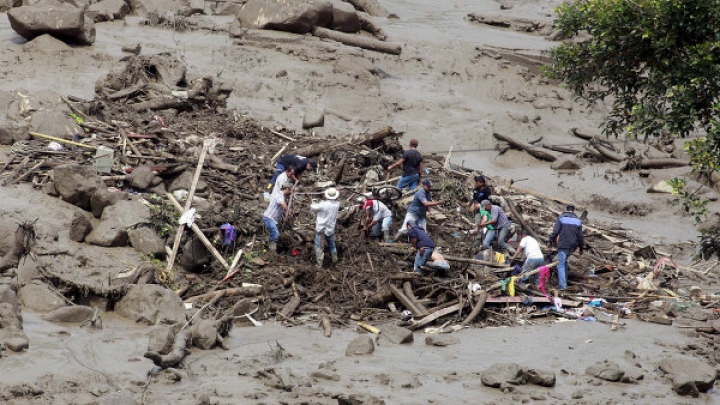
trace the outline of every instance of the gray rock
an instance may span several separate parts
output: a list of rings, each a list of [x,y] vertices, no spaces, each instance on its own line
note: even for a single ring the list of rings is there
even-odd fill
[[[525,383],[525,372],[517,363],[495,363],[482,372],[481,379],[482,384],[494,388],[499,388],[504,384],[521,385]]]
[[[23,1],[21,0],[0,0],[0,12],[5,12],[13,8],[14,7],[18,7],[22,5]]]
[[[235,16],[242,8],[243,4],[236,2],[223,2],[217,4],[217,6],[214,10],[212,15],[225,16]]]
[[[185,171],[177,177],[170,182],[167,188],[169,192],[173,192],[177,190],[189,190],[192,183],[193,175],[190,171]],[[204,180],[199,180],[196,186],[196,192],[204,192],[207,188],[207,184]]]
[[[44,34],[49,34],[61,40],[82,45],[91,45],[95,39],[95,30],[93,20],[85,20],[83,10],[69,5],[64,5],[59,7],[41,6],[24,6],[11,9],[8,13],[8,18],[13,29],[20,35],[29,40]]]
[[[159,285],[149,284],[144,285],[133,285],[122,299],[115,304],[115,312],[122,317],[138,322],[142,322],[146,324],[153,325],[163,324],[170,325],[186,321],[185,309],[182,301],[176,293]]]
[[[29,348],[29,339],[26,337],[13,337],[4,341],[5,346],[10,350],[14,352],[20,352]]]
[[[24,308],[26,308],[32,311],[44,313],[52,311],[67,305],[64,299],[57,293],[49,289],[49,287],[44,283],[36,281],[25,285],[19,290],[18,297]]]
[[[305,112],[302,124],[302,128],[306,129],[324,126],[324,110],[321,110],[312,108],[308,108]]]
[[[617,363],[606,361],[596,363],[585,370],[587,374],[601,379],[603,380],[615,382],[620,381],[623,377],[625,373]]]
[[[397,388],[417,388],[423,385],[416,376],[405,373],[400,373],[393,376],[392,387]]]
[[[146,227],[141,227],[128,231],[128,236],[131,246],[141,253],[147,255],[151,255],[157,258],[161,258],[166,256],[165,244],[162,239],[158,236],[154,230]]]
[[[129,199],[129,194],[126,192],[111,192],[104,188],[98,190],[91,196],[90,201],[91,211],[96,218],[100,218],[105,208],[115,204],[120,201]]]
[[[142,224],[150,224],[152,215],[148,207],[137,200],[121,200],[113,205],[107,207],[103,210],[102,219],[104,221],[110,219],[117,221],[123,226],[128,229],[133,228]]]
[[[100,2],[90,5],[85,13],[87,18],[89,18],[96,22],[108,21],[118,19],[123,19],[130,11],[129,5],[123,0],[102,0]]]
[[[445,336],[438,334],[427,334],[425,341],[426,345],[439,346],[445,346],[454,345],[459,343],[459,339],[449,336]]]
[[[527,382],[533,384],[545,387],[553,387],[556,383],[556,374],[550,371],[535,369],[527,369],[526,374]]]
[[[148,351],[155,351],[161,354],[166,354],[170,352],[174,343],[175,335],[171,327],[163,325],[159,325],[151,328],[149,335]]]
[[[672,194],[674,190],[667,180],[660,180],[649,185],[647,189],[647,193],[657,193]]]
[[[407,344],[414,342],[414,337],[413,332],[406,328],[398,326],[393,325],[389,325],[382,328],[377,340],[379,345]]]
[[[43,193],[44,193],[50,196],[58,197],[59,195],[55,187],[55,183],[53,181],[49,181],[45,183],[44,182],[42,189]]]
[[[29,123],[29,129],[32,131],[65,139],[69,138],[69,134],[83,131],[78,125],[74,118],[70,117],[62,108],[59,108],[50,102],[41,102],[41,108],[53,108],[52,110],[48,109],[42,109],[32,112]]]
[[[81,306],[68,306],[57,309],[42,316],[43,319],[51,322],[74,323],[80,323],[86,320],[91,319],[94,314],[94,309],[86,306]]]
[[[70,227],[69,238],[76,242],[83,242],[85,238],[93,229],[91,217],[87,212],[78,210],[79,211],[75,211]]]
[[[368,335],[363,335],[356,338],[349,343],[346,352],[346,356],[356,356],[372,354],[375,349],[374,344],[372,338]]]
[[[13,311],[19,312],[19,305],[20,301],[18,298],[18,296],[11,286],[7,284],[0,284],[0,303],[7,304],[11,305],[13,307]]]
[[[55,188],[58,193],[65,201],[85,209],[90,208],[90,200],[92,195],[100,189],[105,189],[103,182],[92,167],[74,164],[66,164],[58,166],[54,170],[54,178]]]
[[[190,7],[190,0],[131,0],[132,10],[139,16],[144,17],[153,12],[175,12]]]
[[[24,52],[31,52],[44,54],[50,56],[59,57],[72,56],[74,53],[73,49],[65,43],[47,34],[38,37],[24,44],[23,49]]]
[[[576,170],[580,169],[584,167],[584,165],[576,156],[572,155],[560,156],[556,161],[551,164],[551,168],[555,170]]]
[[[672,385],[674,391],[680,395],[696,397],[699,397],[699,391],[697,387],[693,378],[684,373],[679,374],[674,376]]]
[[[217,346],[218,340],[218,331],[216,321],[212,320],[202,320],[194,322],[192,336],[192,342],[193,346],[206,350],[210,350]]]
[[[200,271],[204,266],[210,262],[210,253],[198,237],[192,237],[184,244],[182,252],[178,260],[178,262],[181,266],[189,271]]]
[[[679,357],[665,358],[660,362],[659,367],[663,372],[677,376],[681,374],[685,374],[692,379],[700,392],[707,392],[713,385],[718,376],[716,370],[706,363],[691,358]]]
[[[96,227],[86,236],[85,241],[90,244],[105,247],[115,247],[126,246],[128,242],[128,236],[127,227],[120,223],[114,219],[107,219],[101,221],[99,225]]]
[[[158,177],[153,172],[149,166],[144,165],[138,167],[134,169],[127,179],[129,182],[130,186],[142,190],[148,189],[151,185],[159,184]]]
[[[385,401],[375,396],[368,394],[337,394],[332,397],[337,400],[337,405],[384,405],[387,403]]]
[[[326,0],[248,0],[237,15],[237,19],[243,28],[276,30],[304,34],[310,32],[314,26],[329,27],[333,17],[333,4]]]

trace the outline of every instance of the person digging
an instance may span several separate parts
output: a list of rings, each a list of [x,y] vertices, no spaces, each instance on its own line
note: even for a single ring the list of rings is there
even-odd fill
[[[416,226],[416,221],[412,219],[407,221],[406,220],[407,234],[409,237],[413,248],[416,249],[416,255],[413,267],[413,270],[418,273],[424,275],[421,266],[425,266],[432,256],[435,248],[435,243],[423,229]]]
[[[266,210],[263,215],[263,222],[270,234],[268,246],[268,251],[275,253],[277,252],[277,242],[280,236],[280,232],[278,224],[281,222],[283,216],[288,209],[287,201],[288,197],[292,192],[293,184],[289,182],[287,182],[281,185],[281,192],[272,196],[267,209]]]
[[[371,230],[370,237],[376,238],[379,237],[382,229],[383,239],[384,242],[390,242],[390,228],[393,218],[392,212],[385,204],[380,201],[371,199],[367,199],[362,203],[362,208],[368,215],[371,220],[363,229],[363,231]]]
[[[324,238],[331,255],[331,260],[334,265],[338,260],[335,239],[335,228],[340,204],[337,200],[340,193],[336,188],[330,187],[324,191],[325,200],[321,202],[313,201],[308,194],[308,200],[310,204],[310,210],[316,214],[316,232],[315,236],[314,247],[316,258],[316,265],[319,269],[323,267],[324,253],[322,243]]]

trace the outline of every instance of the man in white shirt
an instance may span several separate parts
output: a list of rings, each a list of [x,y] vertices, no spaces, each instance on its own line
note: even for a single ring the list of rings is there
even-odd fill
[[[308,196],[311,211],[317,214],[316,223],[315,249],[316,259],[316,266],[321,269],[323,265],[324,253],[322,245],[322,239],[324,238],[330,252],[332,264],[338,261],[337,254],[337,250],[335,240],[335,229],[340,203],[336,201],[339,196],[339,192],[335,187],[330,187],[324,191],[325,201],[319,202],[310,200],[310,196]]]
[[[521,238],[518,247],[523,249],[517,249],[510,262],[514,261],[521,251],[525,253],[526,259],[522,267],[522,273],[531,271],[545,264],[544,256],[537,240],[528,234],[527,229],[523,228],[520,233]]]
[[[371,229],[370,237],[379,237],[381,229],[382,230],[384,242],[389,242],[390,238],[390,228],[393,218],[392,213],[386,205],[380,201],[371,199],[367,199],[363,202],[362,209],[372,216],[372,221],[363,229],[366,230]]]
[[[267,209],[266,210],[263,215],[263,221],[270,234],[268,249],[270,252],[275,253],[277,249],[277,244],[280,234],[278,225],[281,221],[283,216],[288,209],[287,202],[287,197],[292,193],[293,183],[287,182],[281,185],[281,192],[272,196]]]

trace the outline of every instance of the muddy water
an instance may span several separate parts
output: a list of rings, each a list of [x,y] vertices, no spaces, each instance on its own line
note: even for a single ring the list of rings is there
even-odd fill
[[[626,398],[637,404],[675,403],[663,401],[666,396],[673,397],[669,385],[656,371],[658,361],[685,346],[688,339],[679,329],[629,321],[627,327],[611,333],[608,325],[594,322],[568,321],[528,327],[469,329],[454,333],[460,344],[443,348],[424,345],[424,334],[417,333],[413,345],[377,347],[373,355],[355,358],[343,355],[347,345],[358,333],[337,329],[330,339],[322,337],[322,331],[308,326],[289,328],[268,323],[261,327],[241,327],[233,329],[228,340],[229,351],[193,351],[187,361],[184,380],[174,383],[148,379],[147,374],[154,366],[142,356],[147,346],[146,328],[106,315],[104,329],[99,331],[47,323],[34,314],[25,313],[25,328],[32,343],[29,352],[4,358],[0,382],[11,384],[48,380],[48,375],[55,375],[54,379],[91,383],[95,392],[121,392],[137,398],[142,388],[144,403],[193,403],[192,396],[204,394],[217,397],[223,403],[233,403],[261,392],[266,404],[287,399],[289,394],[268,387],[258,372],[274,369],[286,369],[295,381],[309,396],[345,393],[370,393],[385,400],[388,405],[438,403],[475,404],[480,398],[484,401],[545,397],[551,401],[563,401],[580,391],[586,400],[599,401]],[[524,385],[508,395],[480,384],[480,373],[496,362],[515,362],[523,366],[554,371],[558,380],[555,389]],[[609,360],[627,367],[627,350],[638,356],[630,361],[642,370],[645,379],[639,384],[601,383],[585,374],[585,368],[598,361]],[[340,381],[313,380],[308,376],[322,364],[324,369],[340,376]],[[272,352],[280,344],[285,355],[279,362]],[[706,397],[706,401],[720,401],[718,393]]]

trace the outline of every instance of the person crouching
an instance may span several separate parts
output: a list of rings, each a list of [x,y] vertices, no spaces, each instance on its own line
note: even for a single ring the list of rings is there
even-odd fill
[[[415,220],[411,219],[406,222],[407,229],[407,233],[410,238],[413,248],[416,249],[416,255],[413,268],[414,271],[423,274],[422,270],[420,268],[421,266],[425,266],[428,261],[431,257],[434,251],[435,245],[434,241],[429,236],[424,229],[416,226]]]

